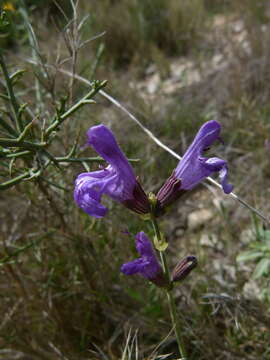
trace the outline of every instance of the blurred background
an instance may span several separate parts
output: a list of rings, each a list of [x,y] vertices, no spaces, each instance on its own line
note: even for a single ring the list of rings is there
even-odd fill
[[[32,131],[27,140],[40,139],[43,129],[90,91],[86,81],[108,80],[105,90],[119,101],[162,141],[179,154],[183,154],[199,128],[206,120],[215,119],[221,123],[223,144],[217,144],[207,153],[228,160],[230,180],[236,193],[267,216],[269,212],[270,174],[270,3],[266,0],[120,0],[5,1],[1,0],[0,45],[6,70],[16,78],[13,89],[26,123],[31,120]],[[84,146],[86,129],[101,122],[112,128],[121,147],[130,159],[139,159],[132,164],[146,192],[158,190],[177,164],[177,160],[153,143],[131,119],[98,93],[95,97],[96,104],[82,106],[53,132],[47,153],[33,152],[19,154],[15,147],[0,146],[0,242],[0,360],[74,359],[175,359],[176,347],[164,294],[139,276],[125,277],[119,270],[121,265],[135,257],[134,235],[142,230],[152,235],[151,226],[118,204],[104,198],[110,210],[106,218],[98,220],[85,214],[73,203],[73,185],[75,177],[81,172],[98,168],[99,162],[62,160],[71,152],[74,158],[96,157],[96,152]],[[180,258],[192,253],[198,257],[199,266],[176,290],[176,299],[189,359],[207,360],[256,359],[270,359],[270,232],[268,226],[246,208],[214,187],[201,185],[171,207],[160,222],[169,242],[169,265],[171,270]],[[1,139],[14,132],[6,124],[11,118],[12,105],[2,65],[0,83]]]

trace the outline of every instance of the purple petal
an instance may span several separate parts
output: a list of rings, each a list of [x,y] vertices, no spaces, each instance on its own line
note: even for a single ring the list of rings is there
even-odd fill
[[[224,193],[228,194],[233,190],[233,186],[227,182],[228,174],[227,161],[217,158],[210,158],[205,161],[204,166],[209,170],[210,174],[206,176],[208,176],[213,172],[219,172],[219,176],[221,180],[221,183]]]
[[[120,149],[111,131],[103,125],[99,125],[89,129],[87,133],[88,139],[88,143],[94,147],[94,148],[110,165],[103,170],[80,174],[75,181],[74,199],[81,208],[90,215],[99,218],[104,216],[107,212],[107,208],[100,203],[103,193],[109,196],[113,199],[122,203],[133,200],[133,192],[137,183],[133,170],[128,161]]]
[[[227,193],[232,191],[232,185],[227,183],[227,161],[217,158],[213,158],[207,159],[202,156],[204,150],[210,146],[214,141],[220,139],[219,135],[220,131],[220,124],[215,121],[209,121],[203,125],[198,132],[194,140],[179,163],[175,171],[175,176],[181,180],[181,189],[190,190],[204,179],[214,172],[223,171],[222,174],[222,184],[224,192]]]
[[[113,134],[106,126],[102,125],[98,125],[90,128],[87,132],[88,142],[109,164],[119,172],[124,179],[127,184],[131,189],[135,185],[136,181],[135,175],[132,168],[127,159],[121,150],[117,143]]]
[[[232,192],[233,188],[233,185],[232,185],[227,182],[228,172],[227,165],[224,165],[224,166],[221,170],[219,174],[219,175],[221,182],[222,188],[223,186],[224,193],[228,194]]]
[[[121,271],[127,275],[131,275],[137,273],[141,274],[144,277],[150,280],[152,280],[159,276],[162,272],[161,266],[156,257],[155,252],[152,245],[150,241],[144,232],[140,232],[135,236],[136,240],[136,248],[139,253],[141,257],[123,265],[122,264]]]
[[[228,163],[225,160],[215,157],[212,158],[204,159],[204,167],[211,172],[219,171]]]
[[[154,250],[151,242],[143,231],[141,231],[135,236],[136,242],[136,248],[138,253],[142,256],[151,257],[155,256]]]
[[[115,175],[105,169],[105,170],[98,171],[90,173],[83,173],[78,176],[75,182],[74,198],[78,205],[87,213],[92,216],[99,218],[105,216],[107,212],[107,208],[103,206],[100,202],[102,194],[107,190],[110,185],[114,180]]]
[[[127,263],[126,263],[121,266],[121,272],[122,272],[126,275],[132,275],[138,273],[140,273],[144,271],[145,266],[149,265],[149,261],[147,259],[139,258]]]

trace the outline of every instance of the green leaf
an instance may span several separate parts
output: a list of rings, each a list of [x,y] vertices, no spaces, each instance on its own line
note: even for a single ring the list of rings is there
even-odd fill
[[[246,251],[237,256],[236,261],[239,262],[244,262],[249,260],[256,259],[263,256],[263,253],[258,251],[250,250],[251,251]]]
[[[253,279],[257,279],[259,278],[266,273],[267,273],[270,266],[270,259],[268,258],[264,258],[260,260],[260,261],[257,265],[252,275]]]
[[[12,80],[13,84],[14,85],[16,81],[18,81],[27,70],[25,69],[20,69],[22,70],[17,70],[17,71],[10,75],[10,79]]]

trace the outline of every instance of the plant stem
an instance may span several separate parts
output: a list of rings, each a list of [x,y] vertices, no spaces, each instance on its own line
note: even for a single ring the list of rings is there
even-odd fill
[[[169,307],[171,319],[175,334],[181,359],[182,360],[187,360],[186,354],[183,342],[181,338],[181,330],[179,324],[178,319],[175,302],[174,299],[172,292],[172,287],[165,289],[167,296]],[[170,276],[166,258],[165,253],[164,251],[159,252],[163,268],[164,273],[168,281],[170,282]],[[156,218],[152,215],[151,221],[155,234],[157,238],[161,243],[162,239],[162,238],[160,230]]]
[[[60,163],[61,162],[82,162],[86,161],[91,162],[102,162],[106,161],[102,158],[100,157],[88,157],[74,158],[66,156],[67,157],[55,157],[55,160]],[[129,162],[137,162],[140,160],[138,159],[128,159]]]
[[[169,306],[171,318],[174,329],[175,334],[178,346],[179,352],[181,356],[181,360],[187,360],[187,358],[183,342],[181,338],[181,332],[179,324],[178,319],[175,302],[171,290],[167,290],[167,295]]]
[[[0,145],[4,147],[12,147],[23,148],[31,150],[36,149],[34,150],[39,150],[47,146],[47,143],[43,142],[44,143],[35,143],[27,141],[19,141],[18,139],[0,138]]]
[[[102,82],[95,84],[91,90],[81,99],[64,113],[65,114],[62,114],[46,129],[45,134],[45,139],[47,139],[51,132],[52,132],[63,122],[71,115],[81,107],[84,105],[89,103],[89,100],[93,98],[99,91],[101,89],[106,86],[107,82],[108,81],[102,81]]]
[[[17,131],[22,131],[24,127],[20,117],[19,114],[19,105],[16,98],[14,93],[13,88],[12,80],[11,80],[3,57],[1,51],[0,53],[0,65],[2,69],[6,84],[6,86],[8,94],[12,107],[15,120],[16,124]]]
[[[25,178],[29,177],[30,176],[30,172],[28,171],[24,173],[3,183],[0,184],[0,190],[4,190],[15,185]]]

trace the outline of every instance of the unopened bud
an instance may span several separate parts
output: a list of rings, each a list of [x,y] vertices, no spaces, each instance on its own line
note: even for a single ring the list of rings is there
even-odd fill
[[[148,194],[148,199],[151,205],[151,208],[154,209],[155,209],[155,208],[157,204],[157,198],[155,194],[151,192]]]
[[[195,256],[191,255],[190,255],[181,260],[176,266],[173,271],[172,276],[172,281],[181,281],[186,278],[191,271],[197,266],[197,259]]]

